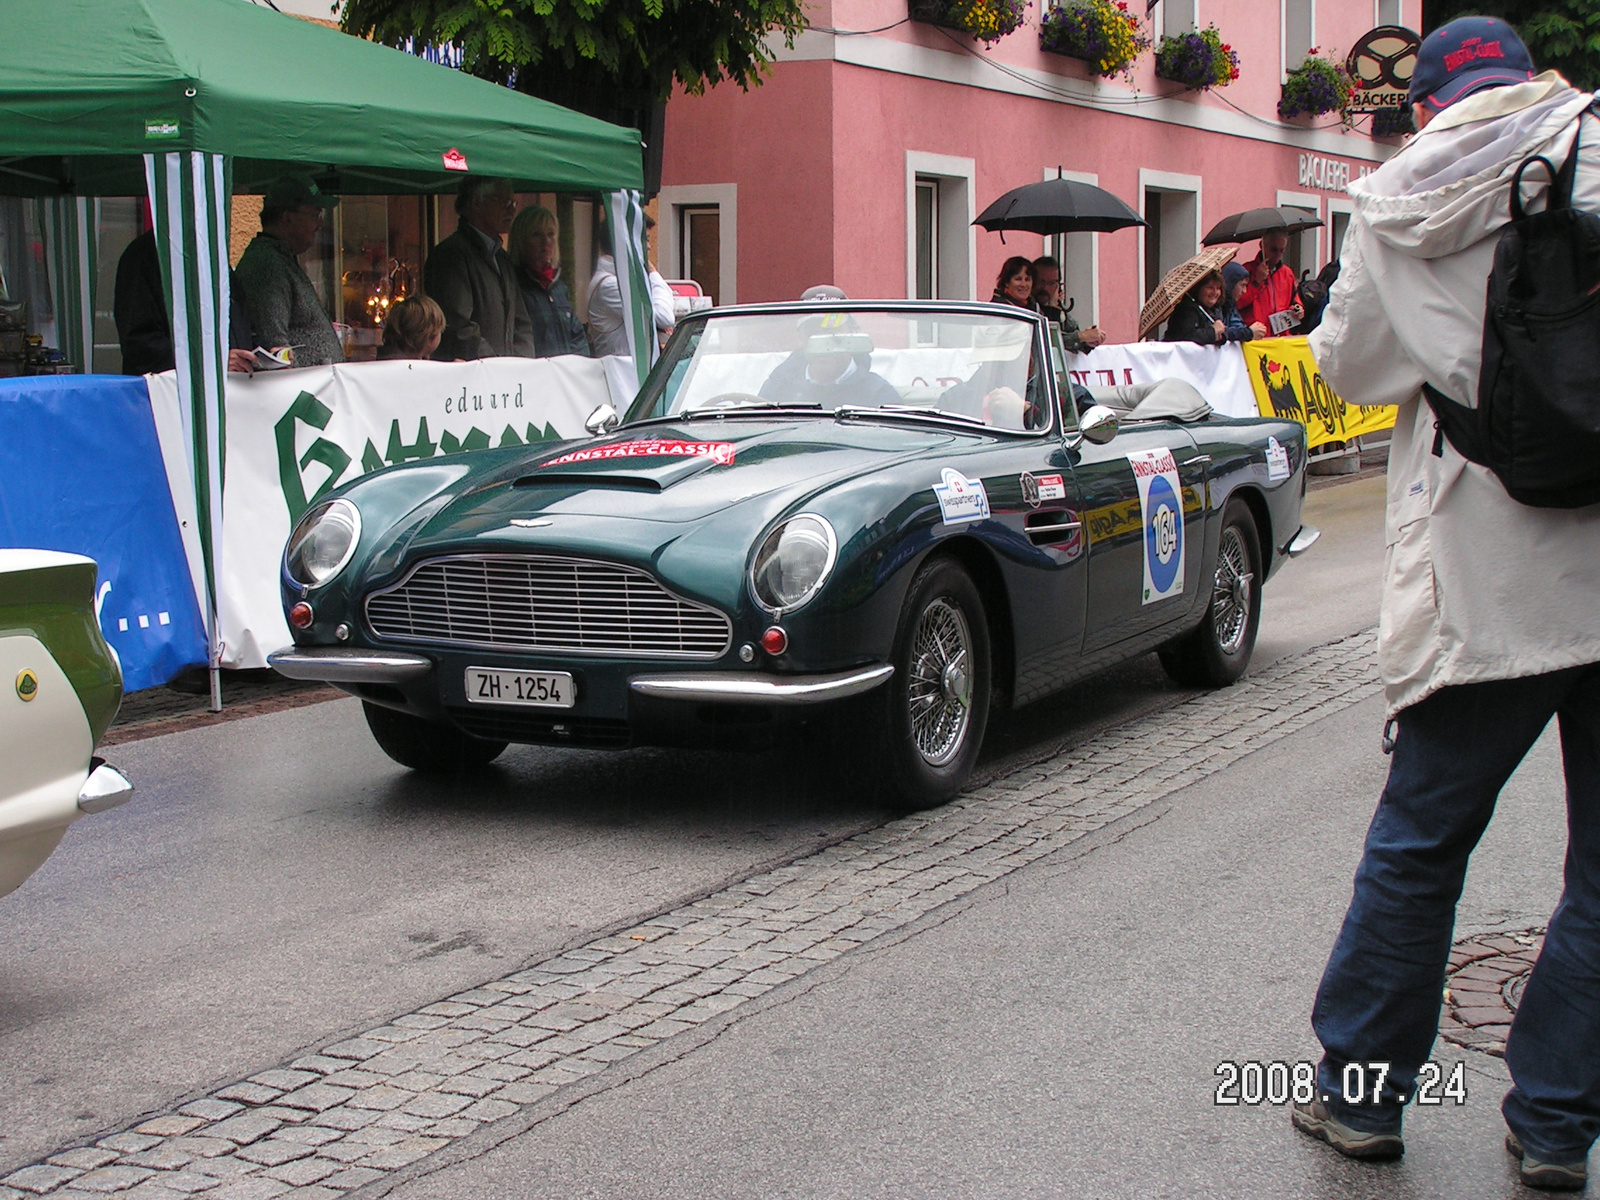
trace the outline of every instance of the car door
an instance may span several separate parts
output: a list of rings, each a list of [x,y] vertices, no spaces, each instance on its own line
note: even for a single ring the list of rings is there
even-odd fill
[[[1197,601],[1203,548],[1209,460],[1181,424],[1161,421],[1124,425],[1108,443],[1079,442],[1069,453],[1082,505],[1088,571],[1083,650],[1088,653],[1178,622],[1191,613]]]

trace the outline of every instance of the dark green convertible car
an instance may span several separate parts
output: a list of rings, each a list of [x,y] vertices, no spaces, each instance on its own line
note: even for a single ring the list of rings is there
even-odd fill
[[[1019,706],[1152,648],[1180,682],[1224,686],[1245,670],[1255,641],[1264,579],[1317,536],[1300,524],[1307,446],[1296,422],[1215,417],[1190,385],[1174,382],[1093,392],[1072,385],[1051,326],[1027,311],[980,303],[827,302],[717,309],[685,319],[622,420],[606,405],[590,416],[591,440],[478,452],[380,470],[335,492],[304,515],[284,552],[282,590],[295,645],[270,659],[287,676],[330,681],[362,698],[377,743],[400,764],[427,771],[488,763],[511,742],[618,748],[644,744],[753,744],[786,734],[851,746],[863,768],[906,808],[936,804],[961,790],[973,767],[993,705]]]

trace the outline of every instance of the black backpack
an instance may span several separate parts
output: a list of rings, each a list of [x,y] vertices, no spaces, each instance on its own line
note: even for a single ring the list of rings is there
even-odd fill
[[[1531,156],[1518,167],[1511,185],[1511,223],[1498,242],[1488,283],[1477,409],[1465,407],[1426,383],[1422,391],[1436,415],[1435,455],[1441,454],[1445,436],[1464,458],[1492,469],[1513,499],[1534,507],[1577,508],[1600,502],[1600,215],[1574,210],[1572,198],[1579,155],[1579,137],[1575,137],[1571,153],[1559,171],[1543,156]],[[1545,211],[1527,215],[1520,191],[1524,173],[1535,163],[1543,164],[1552,179]]]

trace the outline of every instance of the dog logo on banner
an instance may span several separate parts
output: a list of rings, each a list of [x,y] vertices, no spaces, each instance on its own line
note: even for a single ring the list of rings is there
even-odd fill
[[[1185,549],[1181,492],[1175,461],[1170,449],[1130,452],[1128,458],[1138,486],[1144,537],[1143,605],[1180,595],[1183,589]]]

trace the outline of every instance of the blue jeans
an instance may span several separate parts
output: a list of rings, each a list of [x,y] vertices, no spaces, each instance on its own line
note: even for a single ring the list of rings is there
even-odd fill
[[[1416,1077],[1436,1038],[1457,905],[1470,855],[1490,820],[1501,788],[1554,716],[1558,717],[1567,790],[1569,835],[1564,888],[1508,1037],[1507,1062],[1514,1082],[1502,1105],[1503,1116],[1530,1154],[1549,1162],[1582,1161],[1600,1131],[1600,663],[1527,678],[1448,686],[1400,713],[1390,771],[1355,878],[1353,898],[1318,990],[1312,1024],[1325,1051],[1318,1084],[1334,1116],[1355,1128],[1377,1132],[1399,1132],[1403,1098],[1415,1093]],[[1352,1106],[1343,1100],[1340,1087],[1346,1063],[1390,1062],[1392,1066],[1379,1102]]]

